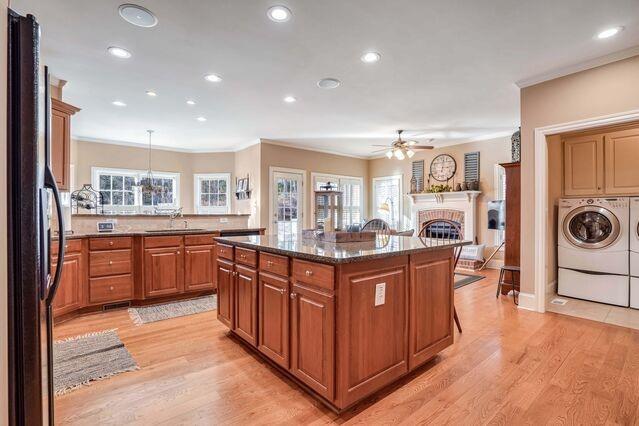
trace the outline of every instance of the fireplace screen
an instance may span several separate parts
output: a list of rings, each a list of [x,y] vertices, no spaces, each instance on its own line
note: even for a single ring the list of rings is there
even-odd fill
[[[422,231],[422,236],[431,238],[448,239],[462,239],[462,235],[460,235],[459,229],[461,229],[461,224],[453,221],[452,223],[446,222],[444,221],[440,222],[436,221],[431,223]]]

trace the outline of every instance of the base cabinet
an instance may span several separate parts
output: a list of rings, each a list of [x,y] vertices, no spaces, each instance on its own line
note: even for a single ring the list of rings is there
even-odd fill
[[[257,337],[258,333],[257,328],[257,306],[258,294],[257,274],[256,270],[251,268],[240,265],[235,265],[235,281],[234,285],[235,291],[235,318],[234,329],[235,333],[253,346],[257,346]]]
[[[215,288],[214,279],[213,245],[201,246],[186,247],[184,259],[185,266],[184,275],[184,290],[188,291],[211,290]]]
[[[233,263],[223,259],[217,258],[217,318],[228,327],[232,329],[234,328],[233,320],[234,316],[233,289],[234,267]]]
[[[62,315],[80,308],[82,305],[82,284],[84,280],[82,274],[82,261],[80,253],[65,255],[62,265],[61,280],[52,305],[54,316]],[[52,263],[52,274],[54,274],[60,262]]]
[[[335,333],[334,322],[334,297],[293,284],[291,295],[291,373],[319,394],[331,401],[334,396],[334,337]]]
[[[183,258],[181,254],[181,247],[173,247],[169,248],[145,249],[144,261],[145,277],[145,294],[149,297],[164,296],[181,293],[184,287]]]
[[[272,360],[281,366],[287,369],[289,368],[289,295],[288,289],[289,285],[288,278],[284,278],[266,273],[260,272],[259,277],[259,293],[258,298],[259,302],[258,323],[259,332],[258,341],[258,349]]]

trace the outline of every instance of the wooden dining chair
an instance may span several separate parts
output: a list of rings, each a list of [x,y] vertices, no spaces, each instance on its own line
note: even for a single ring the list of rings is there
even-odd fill
[[[447,240],[463,240],[463,236],[461,226],[456,222],[446,219],[433,219],[423,223],[418,236],[424,238],[435,238]],[[462,247],[454,247],[453,287],[454,285],[454,272],[456,268],[462,251]],[[461,334],[462,328],[455,306],[454,307],[454,319],[458,330]]]
[[[391,232],[391,228],[389,224],[385,221],[381,219],[372,219],[366,222],[363,226],[361,230],[364,231],[371,231],[381,235],[389,235]]]

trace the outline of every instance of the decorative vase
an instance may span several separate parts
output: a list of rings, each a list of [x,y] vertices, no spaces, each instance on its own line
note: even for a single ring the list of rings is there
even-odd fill
[[[461,183],[457,183],[455,187],[455,191],[460,192],[458,191],[462,191],[462,188]]]
[[[511,156],[512,162],[520,162],[521,158],[521,126],[511,137]]]

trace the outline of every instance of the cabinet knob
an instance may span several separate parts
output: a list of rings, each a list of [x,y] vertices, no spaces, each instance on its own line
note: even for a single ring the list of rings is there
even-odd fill
[[[179,249],[176,253],[179,255],[180,253]]]
[[[110,246],[113,246],[114,244],[113,240],[112,242],[111,240],[109,243]]]
[[[285,294],[286,293],[286,289],[279,289],[279,291],[281,294]]]
[[[306,276],[311,276],[313,275],[313,271],[309,270],[306,270],[305,273]]]
[[[64,248],[65,246],[65,249],[67,249],[69,248],[68,244],[65,244]]]
[[[272,267],[273,266],[273,262],[269,260],[268,262],[267,260],[267,265],[268,267]]]
[[[246,255],[242,254],[240,256],[241,259],[246,259]]]
[[[290,293],[290,297],[291,299],[295,299],[297,295],[297,294],[293,292],[294,293]]]
[[[114,289],[113,285],[112,287],[111,285],[109,288],[110,291],[113,291]]]
[[[109,265],[112,265],[113,263],[114,262],[110,260],[109,263]]]

